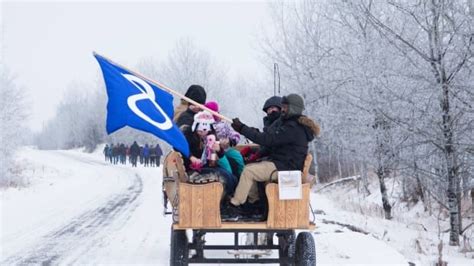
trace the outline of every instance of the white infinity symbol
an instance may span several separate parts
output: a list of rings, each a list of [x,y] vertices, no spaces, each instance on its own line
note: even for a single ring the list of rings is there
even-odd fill
[[[159,105],[155,102],[155,94],[153,89],[148,83],[141,79],[133,75],[127,74],[122,74],[125,78],[141,91],[141,93],[128,97],[127,103],[130,108],[135,114],[149,123],[162,130],[166,130],[170,129],[173,125],[171,120]],[[160,123],[152,119],[141,111],[137,106],[136,102],[145,99],[150,100],[157,109],[163,116],[166,120],[164,122]],[[141,85],[145,90],[145,92],[139,85],[138,87],[137,83]]]

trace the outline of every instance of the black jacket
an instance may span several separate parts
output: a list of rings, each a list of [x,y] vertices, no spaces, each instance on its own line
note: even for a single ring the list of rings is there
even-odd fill
[[[186,125],[191,127],[194,121],[194,117],[195,113],[188,108],[187,110],[180,115],[176,122],[177,126],[180,128],[184,125]]]
[[[163,152],[160,146],[157,144],[155,148],[155,152],[158,157],[162,156],[163,154]]]
[[[269,155],[269,160],[275,163],[276,168],[280,171],[291,170],[302,170],[308,150],[308,143],[313,140],[315,136],[319,134],[319,126],[312,120],[305,116],[294,116],[287,119],[278,119],[272,126],[272,130],[265,132],[260,132],[255,128],[251,128],[244,125],[241,131],[241,134],[258,144],[268,147],[271,151]]]
[[[281,112],[273,112],[272,114],[268,115],[263,118],[263,131],[266,132],[267,132],[267,130],[271,129],[273,123],[278,120],[281,116]]]
[[[130,155],[133,156],[138,156],[140,152],[140,149],[137,143],[133,143],[130,148]]]
[[[192,126],[187,126],[183,127],[183,133],[189,145],[190,152],[190,156],[193,156],[199,159],[200,159],[203,153],[204,149],[204,143],[196,133],[192,132],[191,127]],[[190,159],[183,156],[183,159],[185,167],[187,171],[190,171],[190,163],[191,165]]]
[[[276,128],[281,122],[278,120],[281,120],[281,112],[275,112],[270,115],[265,116],[263,119],[264,126],[263,128],[263,132],[269,133],[273,132]],[[267,156],[272,152],[272,148],[270,147],[265,146],[261,146],[259,152],[258,150],[259,158],[262,158]]]

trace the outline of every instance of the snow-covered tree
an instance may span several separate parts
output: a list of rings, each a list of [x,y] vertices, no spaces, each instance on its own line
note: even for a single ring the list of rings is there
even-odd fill
[[[11,173],[13,165],[15,152],[21,142],[25,127],[24,123],[28,115],[26,106],[25,95],[22,89],[18,86],[13,77],[8,71],[4,65],[0,63],[0,185],[10,185],[16,181],[12,179]]]
[[[178,39],[174,47],[169,53],[166,62],[159,65],[160,69],[159,72],[162,76],[161,80],[170,87],[182,93],[184,93],[189,86],[193,84],[198,84],[204,87],[208,95],[216,97],[221,94],[222,88],[226,86],[227,80],[227,72],[226,67],[220,64],[212,57],[210,52],[198,46],[190,37]]]
[[[388,1],[385,6],[380,5],[374,8],[376,2],[368,1],[360,1],[358,7],[360,12],[367,15],[372,26],[380,32],[382,38],[388,41],[395,51],[406,60],[406,68],[410,70],[411,76],[408,81],[412,80],[424,87],[426,91],[423,96],[432,98],[428,101],[417,102],[415,106],[424,110],[422,119],[429,122],[429,124],[422,123],[410,129],[418,132],[425,141],[430,141],[439,158],[441,176],[447,184],[446,193],[450,216],[450,245],[459,245],[459,236],[462,229],[460,205],[461,192],[461,178],[460,171],[464,170],[461,162],[472,142],[464,143],[460,140],[472,141],[472,111],[473,89],[472,78],[474,35],[474,18],[469,12],[468,1],[455,1],[433,0],[414,3],[408,3],[404,1]],[[413,97],[402,97],[403,101],[412,101]],[[400,126],[406,126],[406,121],[399,119]],[[376,8],[383,11],[377,14],[372,10]],[[391,14],[390,19],[384,14]],[[413,92],[420,90],[416,88]]]
[[[57,109],[55,117],[46,124],[42,131],[37,137],[36,141],[39,148],[44,149],[67,149],[83,147],[90,151],[94,150],[96,145],[103,142],[105,134],[105,111],[106,105],[105,90],[96,81],[96,84],[78,83],[71,84],[64,96]],[[91,87],[95,89],[90,90]]]
[[[460,196],[473,187],[468,177],[472,177],[473,82],[472,78],[473,50],[473,23],[472,8],[468,1],[419,1],[412,3],[405,1],[302,1],[292,2],[281,1],[272,6],[274,25],[271,35],[263,39],[263,51],[268,61],[278,62],[281,67],[284,87],[304,96],[309,114],[321,122],[323,135],[318,142],[320,169],[326,175],[347,176],[351,171],[345,171],[348,165],[369,165],[379,177],[382,197],[385,198],[383,180],[390,175],[402,176],[406,198],[423,199],[428,195],[449,208],[452,221],[451,244],[458,243],[457,235],[461,227]],[[387,199],[382,199],[387,219],[391,216]]]

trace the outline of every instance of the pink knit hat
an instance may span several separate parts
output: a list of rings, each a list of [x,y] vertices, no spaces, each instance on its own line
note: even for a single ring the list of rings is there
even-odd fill
[[[210,101],[206,103],[205,106],[213,111],[218,112],[219,112],[219,106],[217,102],[213,101]],[[213,116],[216,121],[220,121],[220,118],[215,116]]]

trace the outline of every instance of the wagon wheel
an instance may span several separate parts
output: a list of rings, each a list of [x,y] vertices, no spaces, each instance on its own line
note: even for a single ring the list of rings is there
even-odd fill
[[[308,232],[300,232],[296,240],[295,261],[295,266],[312,266],[316,265],[316,250],[314,240],[312,235]]]

